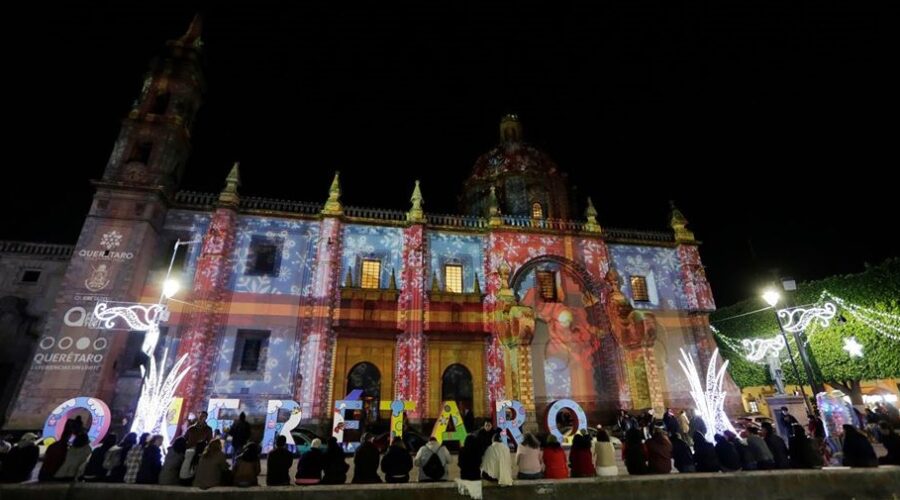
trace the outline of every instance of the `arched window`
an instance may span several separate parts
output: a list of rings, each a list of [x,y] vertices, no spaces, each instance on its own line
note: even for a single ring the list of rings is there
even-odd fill
[[[456,363],[447,367],[443,374],[441,387],[442,401],[455,401],[457,404],[462,415],[466,415],[467,408],[470,413],[473,411],[473,379],[470,371],[464,365]]]
[[[379,370],[374,364],[367,362],[362,362],[353,366],[348,373],[347,378],[346,394],[354,390],[362,390],[361,398],[364,403],[363,418],[364,422],[372,422],[378,420],[378,408],[380,400],[381,380],[381,375]]]
[[[532,205],[532,219],[544,219],[544,212],[542,204],[538,202],[534,202]]]

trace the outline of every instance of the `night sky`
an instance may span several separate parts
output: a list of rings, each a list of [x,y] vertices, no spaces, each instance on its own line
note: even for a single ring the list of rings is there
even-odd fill
[[[899,252],[892,241],[900,228],[896,176],[900,78],[888,34],[890,17],[865,3],[776,0],[690,2],[629,0],[618,2],[422,2],[368,2],[363,6],[331,1],[239,6],[96,3],[7,13],[6,120],[7,139],[0,238],[75,243],[92,195],[89,179],[100,178],[122,120],[137,95],[149,60],[185,30],[195,10],[204,12],[205,70],[209,88],[195,128],[194,152],[182,188],[218,192],[233,161],[241,160],[244,194],[323,202],[334,170],[341,170],[345,204],[405,209],[415,178],[420,178],[428,212],[457,212],[456,197],[476,158],[497,143],[499,117],[512,111],[522,118],[527,140],[551,155],[584,195],[592,195],[602,226],[666,229],[669,199],[674,199],[692,224],[719,306],[756,294],[762,282],[777,273],[805,280],[861,270]]]

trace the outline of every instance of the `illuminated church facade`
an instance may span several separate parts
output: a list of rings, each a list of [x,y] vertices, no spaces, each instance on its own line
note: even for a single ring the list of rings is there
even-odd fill
[[[175,272],[184,289],[169,305],[158,350],[187,355],[192,370],[179,389],[186,414],[205,410],[210,399],[235,399],[252,420],[264,418],[268,400],[298,401],[306,423],[328,425],[335,401],[357,388],[365,401],[404,399],[417,404],[409,416],[412,422],[435,420],[444,401],[455,401],[478,417],[491,417],[497,401],[516,399],[538,420],[552,402],[569,398],[579,403],[593,422],[609,422],[615,410],[694,406],[678,362],[683,347],[704,366],[715,348],[707,317],[715,306],[694,238],[683,215],[673,205],[669,227],[657,232],[602,228],[591,200],[575,200],[565,175],[547,155],[524,142],[521,122],[511,114],[501,120],[499,145],[477,159],[461,195],[461,215],[438,215],[424,211],[424,187],[410,179],[409,211],[354,208],[341,199],[341,182],[355,182],[335,176],[331,186],[322,186],[322,204],[249,197],[240,192],[239,165],[234,165],[219,194],[178,191],[181,174],[191,150],[191,129],[206,86],[200,66],[200,27],[197,19],[184,36],[167,44],[166,54],[152,63],[140,95],[125,119],[69,263],[46,326],[8,414],[7,428],[38,428],[55,405],[74,396],[95,396],[110,404],[115,422],[132,415],[140,386],[140,334],[99,329],[87,318],[98,301],[156,303],[175,241],[192,242],[177,248]],[[372,418],[386,417],[366,403]]]

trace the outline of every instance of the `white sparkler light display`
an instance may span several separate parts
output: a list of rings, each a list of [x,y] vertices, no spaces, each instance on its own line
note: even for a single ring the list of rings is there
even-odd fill
[[[189,355],[183,354],[167,373],[165,369],[166,356],[163,356],[161,366],[157,367],[155,359],[151,356],[149,362],[149,372],[145,373],[141,366],[142,376],[145,376],[131,431],[139,434],[145,432],[163,435],[164,450],[173,436],[168,436],[166,421],[166,416],[180,382],[190,372],[190,367],[185,363]]]
[[[131,430],[139,434],[145,432],[164,435],[163,450],[168,444],[171,437],[167,435],[166,416],[170,405],[181,380],[191,371],[191,366],[186,363],[187,358],[186,354],[176,361],[170,370],[166,371],[165,367],[167,354],[163,354],[161,363],[157,364],[155,357],[155,351],[159,336],[159,323],[168,319],[169,313],[168,308],[162,304],[129,304],[122,306],[111,306],[107,303],[97,303],[93,314],[103,328],[114,329],[118,320],[123,320],[131,330],[145,332],[142,350],[149,358],[149,371],[141,370],[144,381]]]
[[[697,413],[707,426],[705,436],[708,441],[713,442],[715,434],[721,434],[728,430],[734,432],[734,428],[724,411],[724,405],[727,393],[722,390],[725,375],[728,364],[727,359],[717,371],[718,348],[713,353],[707,369],[705,388],[701,384],[700,376],[695,365],[693,358],[682,349],[680,349],[683,360],[679,360],[679,364],[686,375],[691,388],[690,393],[697,407]]]
[[[785,346],[785,342],[784,338],[780,336],[764,339],[742,339],[741,343],[748,353],[744,357],[749,361],[757,363],[765,360],[767,357],[772,356],[778,357]]]

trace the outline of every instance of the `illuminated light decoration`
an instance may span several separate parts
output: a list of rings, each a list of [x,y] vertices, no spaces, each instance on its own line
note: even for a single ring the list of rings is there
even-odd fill
[[[68,400],[59,405],[49,415],[45,422],[42,433],[45,439],[44,444],[48,445],[57,440],[61,437],[69,415],[74,411],[80,409],[88,410],[91,417],[91,425],[87,432],[88,437],[92,446],[98,446],[108,432],[111,422],[111,412],[106,403],[99,399],[84,396],[80,396]]]
[[[809,308],[799,307],[788,309],[782,309],[777,311],[778,318],[782,321],[784,330],[788,332],[795,333],[802,332],[814,321],[818,321],[822,327],[828,327],[836,312],[836,307],[833,303],[827,302],[820,307],[815,307]]]
[[[187,355],[182,355],[167,372],[165,368],[167,353],[163,354],[161,363],[157,364],[155,357],[155,352],[159,337],[159,323],[168,320],[169,309],[164,304],[144,304],[126,303],[122,306],[111,306],[110,303],[102,302],[95,306],[93,317],[103,329],[119,329],[118,320],[122,320],[130,330],[146,332],[141,349],[149,358],[149,370],[141,367],[143,382],[131,430],[139,434],[144,432],[163,435],[163,450],[167,447],[170,439],[168,426],[166,421],[170,406],[181,382],[191,370]]]
[[[175,362],[171,369],[167,371],[164,368],[166,357],[164,355],[161,365],[158,369],[154,356],[149,357],[149,370],[146,374],[143,365],[141,370],[144,381],[131,429],[134,432],[140,434],[146,432],[152,435],[159,434],[163,436],[163,448],[165,449],[173,436],[170,436],[167,421],[167,417],[171,405],[175,397],[175,392],[182,380],[191,370],[186,363],[188,355],[185,354]]]
[[[332,435],[345,450],[352,453],[361,444],[358,441],[346,443],[343,441],[345,429],[359,429],[359,420],[345,420],[344,412],[348,410],[363,410],[363,402],[361,398],[363,390],[355,389],[348,394],[343,400],[336,400],[334,405],[333,414],[333,426]]]
[[[164,298],[170,299],[176,295],[181,288],[180,284],[177,280],[171,279],[165,279],[163,286],[162,294]]]
[[[117,319],[124,320],[130,330],[146,332],[141,351],[152,358],[159,338],[159,323],[168,320],[169,316],[168,308],[161,304],[140,304],[128,303],[124,306],[112,306],[108,303],[102,302],[96,305],[94,311],[94,317],[101,322],[100,326],[105,329],[117,329]]]
[[[835,390],[828,392],[822,392],[816,395],[817,406],[820,411],[826,436],[826,443],[832,452],[836,454],[842,449],[840,438],[842,432],[842,426],[846,424],[858,426],[858,420],[850,405],[845,399],[844,393]],[[840,465],[840,462],[834,463],[834,457],[832,465]]]
[[[852,316],[874,330],[881,335],[896,341],[900,341],[900,315],[897,315],[854,304],[832,294],[826,290],[822,292],[822,296],[823,300],[827,298],[832,300],[845,310]]]
[[[403,425],[404,415],[406,411],[415,411],[417,406],[415,401],[392,400],[394,401],[380,401],[379,410],[391,410],[390,438],[398,437],[402,437],[403,433]]]
[[[291,433],[291,431],[298,426],[302,418],[302,411],[300,405],[296,402],[292,400],[269,400],[267,404],[267,411],[263,436],[261,444],[262,452],[267,453],[273,449],[276,436],[281,435],[285,436],[289,450],[293,451],[296,444]],[[288,419],[284,422],[278,422],[278,418],[280,411],[291,411]]]
[[[555,436],[561,444],[570,444],[577,432],[587,429],[587,418],[581,406],[575,401],[568,399],[562,399],[554,402],[548,410],[546,424],[550,433]],[[563,435],[559,430],[556,423],[557,414],[564,409],[569,409],[575,414],[577,423],[575,427],[567,434]]]
[[[463,421],[461,414],[455,401],[444,401],[442,404],[442,410],[440,415],[436,421],[430,437],[436,438],[439,443],[443,443],[443,441],[459,441],[461,444],[465,439],[467,433]],[[447,428],[451,422],[455,430],[448,433]]]
[[[684,349],[680,349],[682,358],[679,363],[687,378],[691,389],[690,393],[696,405],[697,415],[706,423],[706,431],[705,436],[708,442],[713,442],[715,434],[721,434],[727,431],[734,432],[734,428],[724,411],[724,405],[727,394],[722,390],[725,375],[728,364],[726,359],[720,368],[716,370],[718,354],[718,348],[713,352],[706,372],[705,390],[701,383],[700,376],[693,359]]]
[[[526,412],[524,407],[519,401],[513,400],[505,400],[496,402],[497,427],[501,432],[502,442],[506,445],[508,441],[508,435],[512,436],[516,443],[521,444],[524,438],[520,429],[526,420]],[[512,410],[515,415],[513,419],[507,419],[507,411]]]
[[[757,363],[762,362],[769,356],[773,356],[778,357],[785,346],[785,342],[784,338],[780,336],[764,339],[742,339],[741,344],[747,351],[745,358],[749,361]]]
[[[855,337],[851,337],[843,339],[843,350],[847,351],[847,352],[851,358],[856,357],[863,357],[863,345],[858,342]]]

